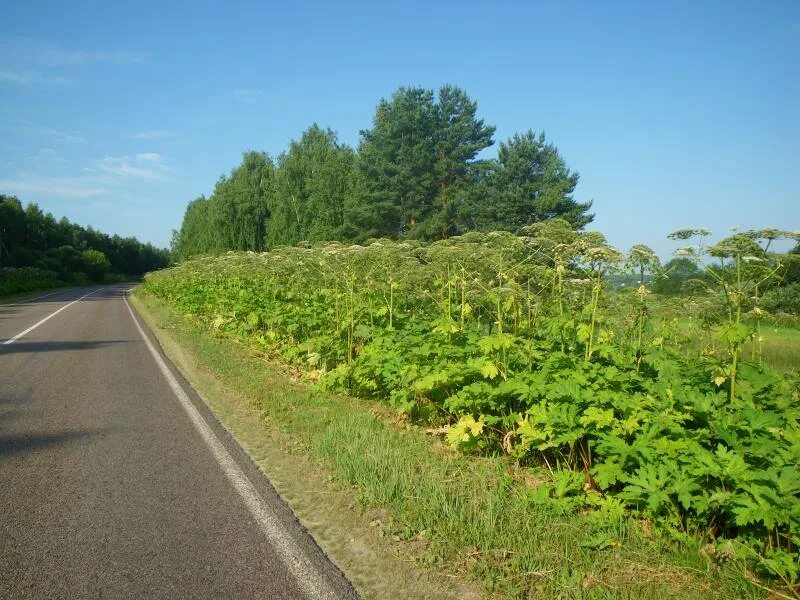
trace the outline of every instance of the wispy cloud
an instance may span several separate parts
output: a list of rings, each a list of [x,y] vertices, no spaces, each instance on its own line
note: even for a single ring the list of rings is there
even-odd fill
[[[40,128],[38,131],[39,134],[44,136],[49,137],[58,142],[72,144],[79,144],[85,142],[85,138],[77,134],[52,128]]]
[[[87,198],[106,193],[107,189],[93,178],[85,177],[53,177],[39,176],[22,173],[15,179],[0,179],[0,191],[13,194],[46,194],[56,196],[74,198]]]
[[[140,153],[134,155],[135,159],[140,161],[147,162],[155,164],[161,164],[162,158],[161,154],[156,153],[152,152],[150,153]]]
[[[53,76],[42,74],[37,72],[4,70],[0,70],[0,83],[10,84],[24,86],[40,84],[64,84],[69,83],[69,79],[61,76]]]
[[[71,82],[75,74],[74,69],[81,66],[102,64],[113,65],[127,65],[145,62],[147,54],[123,50],[68,49],[50,43],[19,38],[0,39],[0,85],[7,86],[63,85]]]
[[[140,153],[140,154],[120,156],[107,156],[97,162],[97,167],[101,172],[119,177],[152,180],[163,179],[168,169],[163,162],[163,158],[160,154],[154,153]]]
[[[101,63],[120,65],[142,63],[145,59],[144,54],[127,51],[96,51],[68,50],[57,48],[41,48],[34,57],[47,66],[55,67]]]
[[[68,161],[57,153],[56,149],[51,148],[43,148],[39,150],[31,157],[34,161],[42,163],[53,162],[64,163]]]
[[[233,93],[235,97],[244,102],[248,104],[255,104],[262,93],[260,90],[244,89],[236,89]]]
[[[161,154],[151,152],[120,156],[108,156],[91,162],[89,167],[83,167],[79,176],[48,176],[21,171],[15,178],[0,179],[0,193],[8,193],[26,196],[26,199],[35,200],[37,195],[47,195],[58,198],[89,198],[113,192],[115,197],[128,186],[137,182],[142,183],[160,181],[166,178],[170,170]],[[36,156],[58,158],[56,151],[50,148],[42,148]]]
[[[165,130],[150,130],[146,131],[136,132],[129,136],[134,139],[145,140],[159,140],[168,138],[172,136],[172,132]]]
[[[5,57],[4,62],[15,64],[32,64],[50,67],[66,67],[91,64],[113,64],[117,65],[134,64],[144,62],[147,56],[143,53],[125,50],[89,49],[83,49],[65,48],[48,42],[26,39],[12,39],[0,42],[0,54]]]

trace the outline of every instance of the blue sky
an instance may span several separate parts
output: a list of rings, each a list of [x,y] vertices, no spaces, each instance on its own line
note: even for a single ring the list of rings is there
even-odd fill
[[[338,131],[341,140],[356,146],[360,129],[369,128],[375,105],[401,85],[459,85],[479,102],[479,115],[497,128],[497,142],[525,129],[544,130],[573,169],[582,173],[576,199],[594,199],[595,228],[623,250],[642,241],[666,256],[674,247],[665,234],[682,227],[706,227],[722,235],[732,226],[800,228],[800,3],[795,0],[672,2],[410,2],[406,3],[250,2],[10,2],[0,7],[0,190],[81,224],[167,246],[171,229],[179,227],[187,201],[212,191],[215,180],[239,163],[242,151],[255,148],[276,155],[314,121]]]

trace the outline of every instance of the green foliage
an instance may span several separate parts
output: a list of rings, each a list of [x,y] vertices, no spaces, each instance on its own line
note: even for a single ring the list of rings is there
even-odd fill
[[[58,286],[60,282],[56,273],[52,271],[47,271],[31,267],[0,267],[0,296],[13,294],[54,287]]]
[[[654,251],[648,246],[641,244],[636,244],[629,250],[627,258],[627,265],[630,269],[639,274],[639,283],[642,284],[646,281],[645,277],[648,273],[651,277],[659,272],[661,267],[660,260]]]
[[[686,286],[687,282],[693,281],[701,281],[703,278],[703,272],[696,262],[690,258],[684,256],[673,258],[665,263],[659,276],[655,278],[651,288],[653,292],[666,295],[676,295],[691,292],[691,286]]]
[[[762,299],[762,305],[764,309],[773,313],[788,313],[794,315],[800,316],[800,282],[795,282],[788,285],[774,288],[765,293]]]
[[[103,281],[105,275],[108,271],[110,267],[110,263],[102,251],[91,249],[86,249],[81,254],[82,261],[85,267],[86,274],[94,281]]]
[[[580,508],[598,494],[652,518],[677,534],[699,533],[713,539],[734,539],[759,556],[758,567],[780,577],[795,578],[800,517],[800,494],[794,474],[800,464],[800,383],[742,356],[742,346],[754,331],[737,313],[735,299],[772,270],[749,268],[736,247],[714,273],[723,291],[716,297],[729,316],[719,335],[726,353],[711,355],[698,352],[666,322],[653,322],[645,285],[625,308],[611,310],[604,277],[625,265],[624,257],[595,232],[578,233],[562,220],[527,227],[524,235],[474,232],[427,244],[381,240],[366,246],[324,245],[281,248],[265,254],[229,254],[195,260],[146,277],[146,289],[211,325],[219,334],[239,336],[304,368],[310,378],[326,386],[385,401],[417,419],[441,426],[450,444],[463,450],[504,453],[551,468],[553,485],[541,489],[542,499]]]
[[[212,225],[209,207],[210,202],[202,196],[188,203],[185,212],[180,231],[174,233],[172,250],[178,260],[218,250],[218,239],[215,235]]]
[[[782,276],[782,283],[786,285],[794,283],[800,283],[800,245],[799,245],[784,256],[783,261],[784,270]]]
[[[477,118],[477,104],[468,98],[464,91],[452,86],[442,86],[436,100],[432,91],[421,88],[400,88],[389,101],[382,99],[377,108],[371,130],[363,131],[359,154],[359,168],[366,187],[365,204],[374,210],[376,220],[385,226],[380,233],[390,237],[405,236],[422,239],[446,238],[459,230],[460,203],[474,182],[475,159],[478,153],[491,145],[494,128]]]
[[[227,176],[220,177],[211,196],[207,199],[201,196],[188,204],[180,230],[174,234],[173,251],[178,259],[225,250],[266,250],[266,231],[270,215],[269,200],[274,181],[274,166],[271,159],[264,153],[250,151],[243,154],[242,163]]]
[[[250,416],[226,421],[236,437],[249,435],[256,445],[269,428],[269,457],[263,465],[271,471],[284,467],[297,491],[308,497],[305,461],[297,461],[297,450],[311,456],[319,478],[333,479],[348,497],[338,510],[352,512],[352,494],[368,515],[379,509],[381,518],[370,523],[382,535],[394,540],[396,554],[438,567],[449,577],[467,572],[485,587],[485,594],[505,598],[630,598],[659,600],[663,598],[764,598],[763,591],[753,583],[739,544],[727,539],[714,544],[653,527],[652,521],[628,512],[617,498],[586,489],[583,473],[515,466],[506,456],[486,456],[476,459],[458,452],[446,452],[430,437],[431,429],[411,426],[372,402],[293,383],[282,366],[253,352],[241,352],[241,340],[212,333],[202,319],[182,317],[171,307],[139,288],[132,299],[169,350],[171,338],[177,337],[186,364],[216,374],[203,391],[209,401],[223,407],[231,400],[230,389],[247,402],[237,409]],[[332,490],[311,485],[316,496],[326,503]],[[328,520],[337,520],[337,508],[323,510]],[[425,582],[417,595],[431,595],[430,584]],[[459,446],[467,451],[480,451],[480,447]],[[252,427],[241,427],[252,416]],[[218,389],[220,380],[228,392]]]
[[[555,146],[529,131],[500,145],[498,159],[479,159],[479,153],[492,145],[495,128],[477,117],[477,103],[459,88],[445,84],[436,93],[420,87],[401,88],[389,99],[379,101],[370,129],[362,131],[358,151],[338,142],[335,132],[313,125],[274,162],[263,153],[245,152],[242,163],[218,181],[212,194],[189,202],[179,231],[173,233],[172,250],[178,259],[233,250],[261,251],[304,241],[311,243],[334,240],[362,243],[375,238],[436,240],[467,232],[503,229],[514,232],[548,218],[561,217],[578,229],[591,222],[590,203],[579,203],[572,198],[579,174],[571,172]]]
[[[87,276],[97,281],[102,281],[107,273],[137,277],[147,272],[166,266],[170,260],[168,252],[140,242],[134,238],[123,238],[100,233],[91,228],[83,228],[63,218],[57,221],[50,213],[45,214],[33,203],[24,208],[18,198],[0,195],[0,267],[27,267],[56,274],[56,280],[49,274],[38,274],[34,271],[21,271],[16,275],[6,277],[20,283],[14,285],[28,286],[22,280],[30,281],[37,280],[42,283],[34,288],[48,287],[60,283],[83,282]]]
[[[464,210],[464,219],[470,229],[492,230],[503,229],[518,233],[524,226],[558,217],[567,220],[573,227],[581,228],[592,221],[593,215],[587,213],[592,203],[580,203],[574,200],[572,195],[579,179],[579,175],[570,171],[554,145],[545,141],[544,132],[537,136],[532,130],[524,134],[516,134],[506,142],[500,144],[497,159],[482,164],[485,173]]]
[[[228,177],[222,176],[217,183],[212,198],[208,204],[208,216],[216,249],[251,250],[265,250],[264,235],[268,213],[267,201],[274,170],[271,160],[265,154],[253,151],[244,153],[242,164],[231,172]]]
[[[287,244],[292,245],[302,240],[314,242],[339,238],[345,225],[345,211],[351,191],[355,154],[349,147],[339,144],[334,131],[321,129],[316,124],[304,132],[299,142],[292,141],[288,152],[279,157],[274,190],[270,199],[271,215],[267,230],[267,243],[272,246]]]

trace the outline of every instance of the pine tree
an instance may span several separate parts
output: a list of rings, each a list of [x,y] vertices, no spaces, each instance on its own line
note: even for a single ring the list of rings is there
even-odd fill
[[[481,185],[476,188],[465,211],[467,220],[471,227],[483,230],[502,229],[516,232],[527,225],[553,218],[562,218],[577,228],[582,228],[593,220],[594,215],[588,213],[592,202],[579,203],[572,196],[579,179],[579,174],[570,170],[554,145],[546,142],[544,132],[537,136],[532,130],[524,134],[518,134],[499,146],[498,159],[486,165],[487,174]]]
[[[390,101],[382,100],[378,105],[371,130],[363,131],[359,152],[359,166],[365,189],[364,204],[373,214],[373,223],[382,235],[393,237],[404,236],[427,239],[446,237],[455,232],[459,205],[472,181],[472,162],[481,150],[491,145],[494,129],[476,117],[477,104],[469,99],[465,92],[453,86],[442,86],[436,101],[433,91],[420,88],[399,88]]]

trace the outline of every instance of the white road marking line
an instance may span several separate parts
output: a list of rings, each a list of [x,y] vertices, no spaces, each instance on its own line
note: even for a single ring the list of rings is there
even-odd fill
[[[250,513],[259,525],[287,569],[294,577],[298,585],[308,598],[336,598],[324,579],[305,554],[292,538],[283,528],[276,514],[263,499],[193,404],[145,333],[134,314],[126,297],[122,297],[141,336],[167,382],[189,417],[196,430],[210,449],[214,457],[231,483],[239,494]]]
[[[94,294],[103,288],[99,288],[67,304],[49,315],[30,327],[26,329],[12,338],[4,341],[2,345],[6,345],[11,344],[22,337],[35,329],[62,311],[83,299]]]
[[[63,289],[55,292],[50,293],[40,296],[14,303],[4,304],[0,305],[0,307],[4,307],[15,306],[26,304],[45,298],[61,293],[68,291]]]

